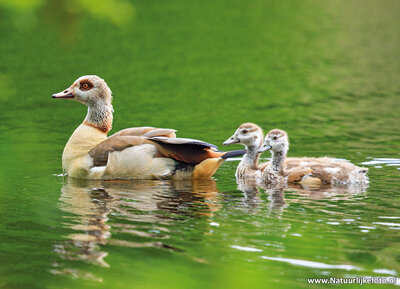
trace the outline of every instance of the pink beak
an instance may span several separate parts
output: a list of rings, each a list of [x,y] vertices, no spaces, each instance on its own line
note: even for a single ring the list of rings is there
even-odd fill
[[[74,96],[73,91],[72,93],[69,87],[68,89],[67,89],[63,91],[52,95],[52,98],[59,98],[70,99],[74,98]]]

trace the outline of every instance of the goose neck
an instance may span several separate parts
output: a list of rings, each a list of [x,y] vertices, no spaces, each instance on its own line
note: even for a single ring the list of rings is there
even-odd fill
[[[111,104],[104,103],[100,102],[102,103],[98,103],[88,106],[88,111],[86,117],[84,121],[84,124],[91,126],[105,133],[106,133],[111,130],[112,126],[113,116],[113,108]]]

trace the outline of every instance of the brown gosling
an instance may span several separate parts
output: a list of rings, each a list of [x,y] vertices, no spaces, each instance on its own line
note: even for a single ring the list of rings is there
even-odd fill
[[[284,130],[274,129],[267,133],[263,146],[257,151],[261,153],[267,150],[271,150],[272,158],[265,170],[262,173],[262,177],[265,182],[273,184],[285,182],[299,182],[305,186],[309,186],[325,184],[345,184],[368,183],[368,178],[366,174],[369,169],[356,166],[346,160],[339,160],[332,158],[325,157],[319,158],[294,158],[289,166],[285,164],[286,155],[289,148],[289,142],[287,133]],[[299,174],[304,176],[300,179],[297,177],[290,177],[294,174]],[[308,171],[308,175],[304,173]]]

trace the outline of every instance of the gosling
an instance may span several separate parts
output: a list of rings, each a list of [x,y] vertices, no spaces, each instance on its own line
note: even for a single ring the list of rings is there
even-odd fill
[[[268,166],[269,162],[259,163],[258,164],[260,152],[258,150],[262,147],[264,138],[263,130],[257,125],[253,123],[244,123],[238,127],[238,128],[233,135],[226,140],[222,145],[241,144],[245,146],[247,151],[237,168],[235,175],[237,179],[255,179],[260,180],[262,177],[262,173]],[[294,169],[298,166],[299,158],[287,158],[285,162],[286,167],[291,169],[291,173],[288,177],[288,182],[295,182],[300,181],[303,177],[311,172],[309,169]]]
[[[326,184],[353,184],[368,183],[368,178],[366,174],[368,169],[363,167],[359,167],[346,160],[339,160],[327,157],[317,158],[299,158],[293,159],[297,164],[296,166],[288,167],[285,166],[285,161],[289,145],[288,135],[285,131],[277,129],[273,129],[266,135],[264,143],[262,147],[258,149],[259,154],[270,149],[272,158],[268,165],[262,172],[262,178],[265,183],[274,184],[285,182],[298,182],[306,186],[312,186]],[[289,178],[295,171],[303,173],[309,170],[309,173],[304,175],[301,179]]]

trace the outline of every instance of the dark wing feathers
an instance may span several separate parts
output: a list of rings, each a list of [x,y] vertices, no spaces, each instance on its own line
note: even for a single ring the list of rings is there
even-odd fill
[[[215,145],[198,140],[185,138],[177,138],[157,137],[153,137],[149,140],[156,142],[158,145],[158,149],[161,155],[189,164],[197,164],[208,158],[214,158],[223,156],[225,153],[216,151],[217,147]]]
[[[217,146],[214,145],[209,143],[204,142],[199,140],[186,138],[177,138],[159,137],[152,137],[151,140],[161,143],[176,145],[189,145],[198,146],[204,148],[212,148],[217,149]]]
[[[158,142],[154,142],[157,148],[160,155],[164,157],[172,158],[180,162],[194,165],[199,163],[206,159],[219,157],[225,154],[224,152],[217,152],[212,148],[201,145],[190,143],[176,143]],[[153,137],[150,141],[154,141]]]

